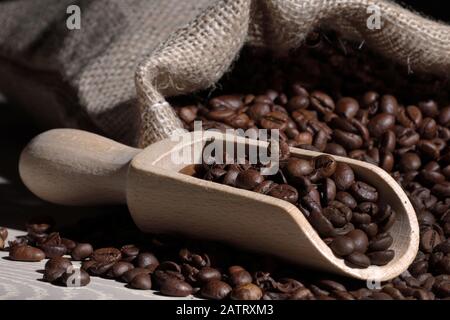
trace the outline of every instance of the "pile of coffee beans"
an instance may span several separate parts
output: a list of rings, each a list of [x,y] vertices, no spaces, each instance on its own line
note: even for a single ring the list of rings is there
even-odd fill
[[[268,176],[263,176],[260,172],[261,165],[248,163],[242,164],[221,164],[204,162],[195,169],[195,176],[207,180],[243,189],[250,190],[284,200],[298,207],[325,242],[338,257],[343,257],[349,266],[357,268],[366,268],[372,264],[380,266],[385,265],[394,258],[395,252],[389,249],[393,242],[393,238],[388,231],[395,221],[395,211],[386,202],[379,198],[377,188],[358,179],[350,166],[344,163],[338,163],[331,155],[322,155],[309,160],[290,156],[289,147],[282,140],[280,148],[280,168],[275,174]]]
[[[412,271],[406,272],[399,277],[378,287],[368,288],[364,282],[299,269],[269,256],[251,254],[217,243],[164,236],[157,236],[141,233],[134,224],[126,210],[114,214],[81,220],[77,225],[61,229],[57,232],[46,217],[35,220],[43,223],[28,224],[29,230],[35,231],[9,242],[8,250],[11,259],[19,261],[37,261],[45,259],[45,252],[38,247],[48,238],[60,237],[62,244],[55,244],[56,249],[63,245],[67,251],[61,256],[55,256],[54,251],[62,255],[62,250],[50,250],[53,256],[46,261],[43,280],[53,284],[71,287],[88,286],[93,276],[120,282],[130,289],[141,290],[157,290],[160,294],[173,297],[185,297],[191,295],[201,298],[219,300],[229,299],[236,300],[331,300],[440,299],[450,298],[450,276],[446,274],[437,275],[433,269],[418,275]],[[450,244],[448,240],[439,245],[439,250],[434,250],[444,255]],[[81,261],[81,268],[74,267],[73,261]],[[36,226],[41,225],[37,233]],[[62,237],[63,233],[70,238]]]
[[[110,216],[80,221],[78,225],[55,232],[47,222],[35,221],[28,225],[28,235],[11,242],[8,248],[12,260],[35,261],[50,257],[44,277],[49,282],[80,286],[89,283],[89,275],[122,281],[130,288],[158,290],[162,295],[183,296],[191,294],[208,299],[321,300],[450,299],[450,147],[450,87],[448,79],[416,72],[413,66],[399,66],[368,51],[364,44],[346,42],[335,33],[312,33],[301,48],[280,59],[271,53],[250,48],[244,49],[232,72],[228,73],[213,93],[203,92],[171,100],[187,129],[193,130],[194,120],[202,120],[204,129],[249,128],[276,128],[282,131],[282,140],[288,145],[363,160],[382,167],[394,177],[407,193],[415,209],[420,225],[420,251],[407,271],[393,280],[377,285],[300,269],[268,256],[262,256],[210,242],[198,242],[183,238],[146,235],[139,232],[125,209]],[[357,211],[364,218],[367,210],[373,210],[373,201],[356,199],[352,189],[341,190],[343,181],[337,181],[332,175],[315,188],[319,193],[316,203],[323,209],[328,207],[330,180],[337,186],[334,200],[349,206],[347,193],[357,202],[352,218]],[[369,238],[367,252],[385,252],[391,240],[377,220],[370,229],[360,228],[364,223],[353,224]],[[272,191],[272,195],[285,194],[286,201],[293,201],[295,192],[282,184],[291,184],[278,179],[272,179],[278,187]],[[82,272],[71,272],[71,260],[82,261]],[[304,193],[297,190],[300,205],[311,214],[312,210],[302,203]],[[334,230],[340,224],[330,217],[340,207],[328,211]],[[250,187],[244,174],[237,187]],[[333,244],[336,250],[346,249],[348,242]],[[0,229],[0,245],[6,241],[5,229]],[[384,213],[385,207],[376,202],[379,212]],[[370,256],[371,263],[384,258]],[[264,181],[255,181],[262,185],[260,192],[264,192]],[[212,180],[220,171],[210,173]],[[370,203],[359,208],[362,201]],[[236,179],[230,174],[227,179]]]

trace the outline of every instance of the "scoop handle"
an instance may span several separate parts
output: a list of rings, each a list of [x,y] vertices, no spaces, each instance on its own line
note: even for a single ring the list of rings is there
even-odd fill
[[[42,199],[53,203],[65,205],[93,205],[126,203],[126,184],[128,167],[130,162],[141,150],[124,145],[96,134],[74,129],[55,129],[43,133],[35,137],[23,150],[19,162],[19,171],[23,182],[35,195]]]

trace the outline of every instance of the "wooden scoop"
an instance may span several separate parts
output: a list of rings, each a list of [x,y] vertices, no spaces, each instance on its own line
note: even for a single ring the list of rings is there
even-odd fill
[[[156,233],[175,233],[197,238],[224,241],[238,247],[275,255],[300,265],[366,280],[387,280],[395,277],[407,269],[417,253],[419,240],[419,227],[414,210],[403,190],[385,171],[371,164],[342,157],[335,156],[336,161],[348,163],[361,179],[377,187],[380,198],[390,204],[397,213],[397,219],[391,231],[394,241],[392,246],[396,257],[384,267],[372,266],[362,269],[348,267],[342,259],[337,258],[319,236],[296,206],[276,198],[199,179],[178,172],[187,165],[172,162],[172,153],[184,150],[190,152],[196,147],[201,149],[211,137],[224,140],[231,139],[237,144],[258,145],[266,148],[268,143],[217,133],[207,133],[202,135],[187,133],[183,138],[191,138],[183,143],[167,139],[151,145],[144,150],[132,148],[92,133],[69,129],[57,129],[43,133],[32,140],[21,155],[19,169],[24,183],[31,191],[44,200],[63,205],[87,205],[127,203],[134,220],[142,231]],[[321,153],[291,147],[292,155],[304,158],[313,158]]]

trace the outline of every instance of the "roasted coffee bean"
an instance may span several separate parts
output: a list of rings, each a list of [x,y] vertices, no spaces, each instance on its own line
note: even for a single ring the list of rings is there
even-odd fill
[[[9,251],[9,258],[16,261],[33,262],[37,262],[43,260],[45,257],[45,253],[40,249],[27,245],[18,245],[11,247]]]
[[[281,131],[287,129],[288,117],[285,113],[277,111],[276,111],[268,113],[261,118],[260,123],[261,127],[267,129],[271,130],[276,129]]]
[[[396,115],[398,111],[398,102],[396,98],[394,96],[390,95],[383,95],[380,100],[380,110],[382,113],[393,114],[391,115]]]
[[[363,140],[361,136],[355,133],[353,133],[345,131],[339,129],[335,129],[333,133],[333,136],[336,142],[343,146],[346,150],[353,150],[361,148],[363,144]]]
[[[143,290],[150,290],[152,286],[151,278],[149,274],[141,273],[139,274],[137,274],[129,284],[131,288]]]
[[[145,252],[139,254],[136,259],[136,267],[141,268],[147,268],[153,270],[159,265],[159,262],[155,255],[151,253]]]
[[[371,252],[367,254],[370,259],[371,263],[378,266],[382,266],[387,264],[394,258],[395,252],[392,250],[386,250],[382,251],[379,251]]]
[[[420,242],[420,249],[426,253],[431,253],[435,247],[441,243],[441,237],[438,231],[437,231],[432,228],[426,228],[428,229],[421,233]]]
[[[240,271],[236,271],[230,272],[229,280],[230,284],[234,287],[247,284],[252,282],[252,277],[249,272],[248,272],[245,270],[238,270]]]
[[[355,209],[357,205],[357,203],[355,199],[348,193],[343,191],[340,191],[336,193],[335,201],[336,200],[342,203],[351,209]]]
[[[412,275],[417,277],[418,276],[427,272],[429,266],[427,261],[417,261],[415,262],[409,266],[408,270]]]
[[[160,288],[160,292],[164,295],[176,297],[185,297],[191,295],[193,291],[193,288],[187,282],[177,279],[173,277],[169,277],[171,278],[167,278],[161,285]]]
[[[381,137],[386,131],[391,130],[394,128],[395,122],[395,116],[389,113],[380,113],[372,118],[369,122],[368,124],[368,128],[371,135],[377,138]]]
[[[134,269],[134,267],[132,263],[124,261],[120,261],[116,263],[115,263],[113,267],[111,269],[112,275],[114,278],[118,278],[122,277],[125,273],[133,269]]]
[[[77,243],[74,241],[70,239],[65,238],[61,238],[61,242],[66,248],[68,254],[71,254],[72,250],[77,246]]]
[[[355,179],[354,173],[350,166],[344,163],[338,163],[335,171],[333,177],[337,190],[342,191],[344,191],[350,188],[350,186],[354,183]]]
[[[352,239],[354,244],[354,251],[362,253],[366,253],[369,243],[368,237],[367,237],[366,233],[361,230],[357,229],[350,231],[346,236]]]
[[[371,261],[368,256],[360,252],[353,252],[353,253],[345,257],[345,261],[349,263],[352,267],[361,268],[366,268],[370,266],[371,262]]]
[[[209,101],[209,105],[214,109],[227,108],[234,110],[236,110],[243,106],[242,96],[238,95],[222,95],[224,96],[219,96],[214,98]]]
[[[444,181],[446,182],[442,182],[433,186],[432,191],[435,195],[442,198],[446,198],[450,197],[450,181]]]
[[[232,290],[231,286],[230,286],[226,283],[217,279],[213,279],[213,280],[206,282],[206,284],[202,287],[200,292],[201,296],[208,299],[217,300],[222,300],[228,297],[228,296]]]
[[[351,185],[350,190],[352,194],[357,200],[362,201],[376,202],[378,199],[378,194],[377,190],[373,187],[361,181],[358,181]]]
[[[306,176],[312,173],[314,169],[312,162],[308,160],[292,157],[288,159],[288,162],[286,168],[287,172],[289,176],[294,177]]]
[[[8,229],[3,227],[0,227],[0,237],[2,240],[6,240],[8,236]]]
[[[335,143],[327,143],[324,152],[327,153],[339,156],[343,156],[346,157],[347,155],[347,153],[345,149],[342,145]]]
[[[334,111],[335,107],[334,100],[333,102],[332,98],[323,92],[319,91],[313,91],[310,96],[310,100],[312,108],[323,114]]]
[[[221,280],[221,273],[217,269],[209,267],[203,267],[196,275],[196,280],[197,280],[202,283],[206,283],[210,281],[217,280]]]
[[[403,171],[414,171],[418,170],[421,166],[421,161],[419,156],[415,153],[407,152],[401,156],[400,165],[400,169]]]
[[[437,132],[437,126],[436,121],[432,118],[424,118],[419,128],[419,132],[422,138],[425,139],[432,139],[436,136]]]
[[[337,291],[346,292],[347,290],[345,287],[345,286],[338,282],[332,280],[326,279],[321,280],[317,281],[317,286],[322,289],[324,290],[331,291]]]
[[[7,237],[8,237],[8,230],[6,228],[0,227],[0,250],[4,249]]]
[[[378,231],[378,225],[375,223],[371,223],[367,224],[362,224],[357,227],[362,230],[367,234],[369,238],[372,238],[377,235]]]
[[[287,184],[279,184],[281,185],[277,185],[272,188],[271,189],[268,194],[273,197],[281,199],[291,203],[294,204],[297,202],[298,198],[298,194],[297,190],[293,187]]]
[[[314,170],[310,177],[311,181],[317,181],[324,178],[331,177],[335,172],[337,167],[337,163],[333,157],[326,155],[320,155],[322,156],[318,156],[313,159],[314,166]]]
[[[313,300],[314,298],[314,296],[310,290],[306,288],[300,288],[294,292],[289,296],[289,300]]]
[[[40,216],[36,217],[33,217],[26,225],[27,231],[28,233],[37,234],[41,234],[49,232],[54,224],[54,220],[50,217],[46,216]]]
[[[322,213],[319,208],[319,210],[312,210],[308,218],[308,219],[310,223],[319,234],[319,235],[323,237],[327,237],[331,235],[334,229],[333,225],[332,224]],[[313,203],[315,203],[314,200]]]
[[[132,268],[122,274],[121,278],[124,282],[129,283],[138,275],[141,274],[147,274],[147,275],[151,273],[151,270],[150,270],[146,268]]]
[[[97,263],[93,260],[85,260],[82,262],[81,269],[82,269],[86,271],[89,271],[90,268],[96,264]]]
[[[69,267],[72,267],[72,263],[67,259],[62,257],[56,257],[47,261],[45,265],[45,267],[43,279],[48,282],[54,282],[54,281],[59,279],[66,271]]]
[[[253,169],[248,169],[248,170],[240,172],[236,180],[236,187],[244,189],[251,190],[255,188],[257,186],[264,181],[264,177],[257,171]]]
[[[248,114],[252,120],[253,119],[255,121],[259,121],[263,118],[262,117],[270,113],[271,111],[270,105],[266,103],[254,103],[248,110]]]
[[[344,236],[339,236],[334,239],[330,246],[330,247],[336,255],[341,256],[345,256],[349,255],[354,252],[355,248],[355,246],[354,242],[350,237]]]
[[[350,97],[345,97],[338,100],[335,111],[339,115],[343,116],[348,119],[354,118],[358,112],[359,108],[359,106],[358,102],[354,99]]]
[[[60,279],[60,282],[64,285],[68,287],[78,287],[87,286],[90,282],[90,277],[88,273],[84,270],[82,269],[76,269],[73,267],[69,267],[62,275]]]
[[[237,287],[232,290],[230,294],[230,298],[233,300],[259,300],[262,298],[263,294],[262,290],[257,286],[251,283],[249,283]]]
[[[391,153],[394,152],[396,145],[396,136],[394,131],[390,130],[389,130],[384,133],[383,134],[381,140],[381,147],[386,153],[386,151]]]
[[[387,233],[381,233],[372,238],[369,245],[369,249],[372,251],[382,251],[386,250],[392,245],[393,241],[393,239],[391,235]]]
[[[140,251],[140,249],[134,245],[132,244],[130,245],[128,245],[122,246],[120,250],[122,255],[122,260],[130,262],[134,260],[138,255]]]
[[[436,159],[440,156],[440,151],[438,147],[430,140],[425,140],[423,139],[417,142],[417,149],[425,156],[432,159]]]
[[[440,124],[445,127],[450,127],[450,105],[446,107],[441,109],[438,118]]]
[[[369,296],[374,300],[393,300],[393,299],[389,294],[382,292],[374,292]]]
[[[173,278],[174,278],[181,281],[185,281],[186,279],[183,275],[183,274],[176,272],[168,270],[169,271],[155,270],[152,275],[154,280],[154,283],[159,287],[167,280]]]
[[[54,232],[47,236],[43,241],[39,243],[39,247],[45,254],[47,258],[51,258],[65,255],[67,251],[67,249],[64,244],[62,244],[61,238],[59,234],[59,233]]]
[[[258,193],[264,194],[268,194],[277,184],[273,181],[269,180],[266,180],[261,183],[254,189],[252,190]]]
[[[286,106],[288,111],[292,112],[296,110],[302,109],[306,109],[309,105],[310,102],[308,96],[305,94],[301,94],[303,95],[298,95],[291,98]]]
[[[117,249],[112,247],[107,247],[109,248],[104,248],[98,249],[93,252],[91,256],[92,260],[99,262],[113,263],[118,262],[121,258],[122,256],[120,250]]]
[[[76,261],[81,261],[89,257],[90,257],[93,252],[93,248],[91,244],[87,243],[80,243],[76,245],[76,247],[72,250],[71,255],[72,259]]]

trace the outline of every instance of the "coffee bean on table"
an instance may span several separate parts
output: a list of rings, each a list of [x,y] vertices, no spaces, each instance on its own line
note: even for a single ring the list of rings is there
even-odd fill
[[[8,236],[8,229],[3,227],[0,227],[0,237],[2,240],[6,240]]]
[[[257,286],[255,284],[249,283],[248,284],[242,285],[235,288],[231,291],[230,298],[233,300],[259,300],[262,298],[263,294],[262,290]]]
[[[111,270],[112,270],[112,274],[114,278],[119,278],[123,276],[127,271],[134,269],[134,265],[132,263],[124,261],[118,261],[120,262],[115,263]]]
[[[196,278],[199,282],[204,283],[206,283],[213,280],[221,280],[222,277],[220,272],[217,269],[209,267],[204,267],[196,274]]]
[[[66,248],[69,255],[76,246],[78,244],[74,241],[70,239],[65,238],[61,238],[61,242]]]
[[[248,271],[244,270],[240,270],[236,271],[230,272],[229,281],[230,283],[233,287],[250,283],[252,282],[252,277]]]
[[[82,269],[78,269],[71,267],[70,267],[63,273],[59,281],[64,285],[68,287],[78,287],[87,286],[90,282],[90,277],[88,273],[84,270]]]
[[[11,247],[9,251],[9,258],[16,261],[33,262],[37,262],[43,260],[45,257],[45,253],[40,249],[27,245],[16,245],[12,247]]]
[[[154,254],[146,252],[139,254],[136,259],[136,267],[141,268],[149,268],[153,270],[159,265],[159,261],[158,260],[155,256]]]
[[[7,237],[8,237],[8,230],[6,228],[2,227],[0,227],[0,250],[3,249],[4,249]]]
[[[59,233],[55,232],[48,235],[40,244],[39,242],[39,247],[45,254],[47,258],[51,258],[65,255],[67,251],[67,249],[64,244],[63,244],[60,236]]]
[[[110,247],[106,247],[108,248],[101,248],[94,251],[91,256],[92,260],[99,262],[104,262],[113,263],[118,262],[121,258],[122,256],[120,251],[116,248]]]
[[[130,283],[129,282],[130,287],[134,288],[135,289],[146,290],[150,290],[152,286],[151,278],[149,274],[141,273],[137,275],[136,275]]]
[[[75,248],[72,249],[71,255],[72,259],[76,261],[80,261],[85,259],[89,257],[93,252],[94,251],[92,245],[88,243],[78,243]]]
[[[222,300],[228,297],[228,296],[232,290],[231,286],[229,285],[225,282],[215,279],[210,281],[209,281],[204,285],[202,287],[200,291],[200,295],[205,298],[215,300]]]
[[[56,257],[47,261],[45,265],[45,267],[43,279],[48,282],[53,282],[61,277],[72,264],[67,258],[60,257]]]
[[[188,296],[192,294],[193,290],[192,286],[187,283],[187,282],[177,279],[173,277],[169,277],[165,281],[161,283],[160,288],[160,292],[164,295],[176,297],[184,297]]]
[[[122,280],[127,283],[130,283],[134,278],[135,277],[140,274],[150,274],[151,272],[151,270],[146,268],[142,268],[136,267],[137,268],[128,269],[130,270],[124,272],[121,277]],[[118,270],[121,271],[123,270]]]

